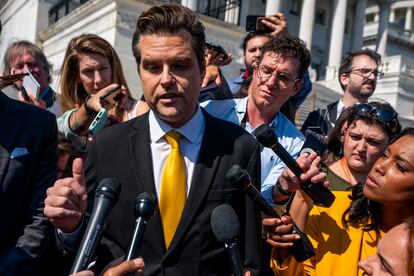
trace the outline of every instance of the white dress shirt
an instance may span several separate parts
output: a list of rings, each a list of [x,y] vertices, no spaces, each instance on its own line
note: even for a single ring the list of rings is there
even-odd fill
[[[163,136],[170,131],[175,130],[181,134],[180,145],[180,151],[184,158],[186,170],[185,174],[186,178],[186,187],[187,197],[190,190],[195,165],[198,159],[205,126],[205,119],[200,107],[198,106],[196,112],[191,119],[182,126],[176,129],[172,127],[156,116],[156,114],[151,110],[149,114],[150,144],[153,163],[153,171],[156,190],[159,199],[161,188],[161,179],[165,163],[169,155],[171,148],[169,144]]]

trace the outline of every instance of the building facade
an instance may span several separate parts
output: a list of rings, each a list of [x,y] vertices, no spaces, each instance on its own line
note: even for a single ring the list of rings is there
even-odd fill
[[[231,64],[223,68],[226,79],[235,78],[243,67],[243,55],[240,44],[246,34],[244,30],[247,15],[269,15],[279,11],[284,13],[287,19],[290,33],[300,36],[307,44],[312,53],[311,78],[315,81],[314,90],[302,107],[299,119],[303,119],[309,110],[323,106],[341,96],[341,91],[337,78],[337,69],[345,53],[366,47],[376,50],[384,56],[382,70],[387,74],[378,83],[374,96],[388,101],[397,109],[405,125],[410,124],[414,119],[414,50],[413,15],[414,1],[360,0],[168,0],[164,2],[178,2],[198,12],[206,28],[207,39],[222,45],[225,50],[234,54],[235,58]],[[2,21],[3,31],[0,40],[0,53],[3,53],[10,42],[17,39],[26,39],[35,43],[41,47],[54,67],[54,86],[58,92],[58,76],[66,47],[70,39],[83,33],[95,33],[107,39],[116,49],[121,59],[128,83],[135,97],[141,97],[140,84],[131,48],[132,35],[138,15],[152,5],[159,4],[161,1],[142,0],[0,0],[0,17]],[[0,55],[0,63],[4,58]]]

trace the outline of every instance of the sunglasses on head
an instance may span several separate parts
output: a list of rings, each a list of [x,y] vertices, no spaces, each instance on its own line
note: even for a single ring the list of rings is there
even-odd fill
[[[387,107],[380,107],[378,108],[368,103],[364,103],[362,104],[356,104],[354,107],[354,111],[359,115],[363,116],[372,115],[370,116],[375,115],[377,119],[384,123],[387,123],[393,120],[398,114],[398,113],[391,109]]]

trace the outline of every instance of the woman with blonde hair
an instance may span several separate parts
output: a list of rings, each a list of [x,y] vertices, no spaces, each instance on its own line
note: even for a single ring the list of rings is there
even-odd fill
[[[69,42],[61,69],[60,83],[61,101],[61,105],[64,115],[58,119],[58,126],[60,131],[64,133],[66,137],[72,141],[77,140],[79,143],[79,136],[87,136],[89,127],[95,117],[103,108],[107,110],[109,118],[108,124],[112,124],[125,121],[142,114],[149,109],[144,102],[134,100],[132,97],[124,76],[120,60],[113,47],[105,39],[93,34],[84,34],[74,38]],[[116,103],[109,103],[100,98],[111,90],[118,87],[118,85],[122,85],[120,89],[122,96]],[[84,139],[80,142],[84,145]]]

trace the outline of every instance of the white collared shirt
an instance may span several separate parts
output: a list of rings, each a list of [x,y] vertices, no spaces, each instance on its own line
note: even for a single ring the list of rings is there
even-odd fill
[[[155,115],[151,109],[149,114],[150,144],[153,163],[153,171],[156,190],[159,199],[161,188],[161,179],[165,163],[171,150],[170,146],[164,137],[165,134],[172,130],[176,130],[181,134],[180,147],[181,154],[183,155],[186,169],[185,175],[187,180],[186,185],[187,197],[190,190],[195,165],[198,159],[205,126],[205,119],[200,107],[198,106],[196,112],[191,119],[182,126],[176,129],[172,127]]]
[[[342,114],[343,110],[347,108],[343,102],[342,99],[343,98],[339,99],[337,107],[337,112],[336,119],[338,119],[341,114]]]

